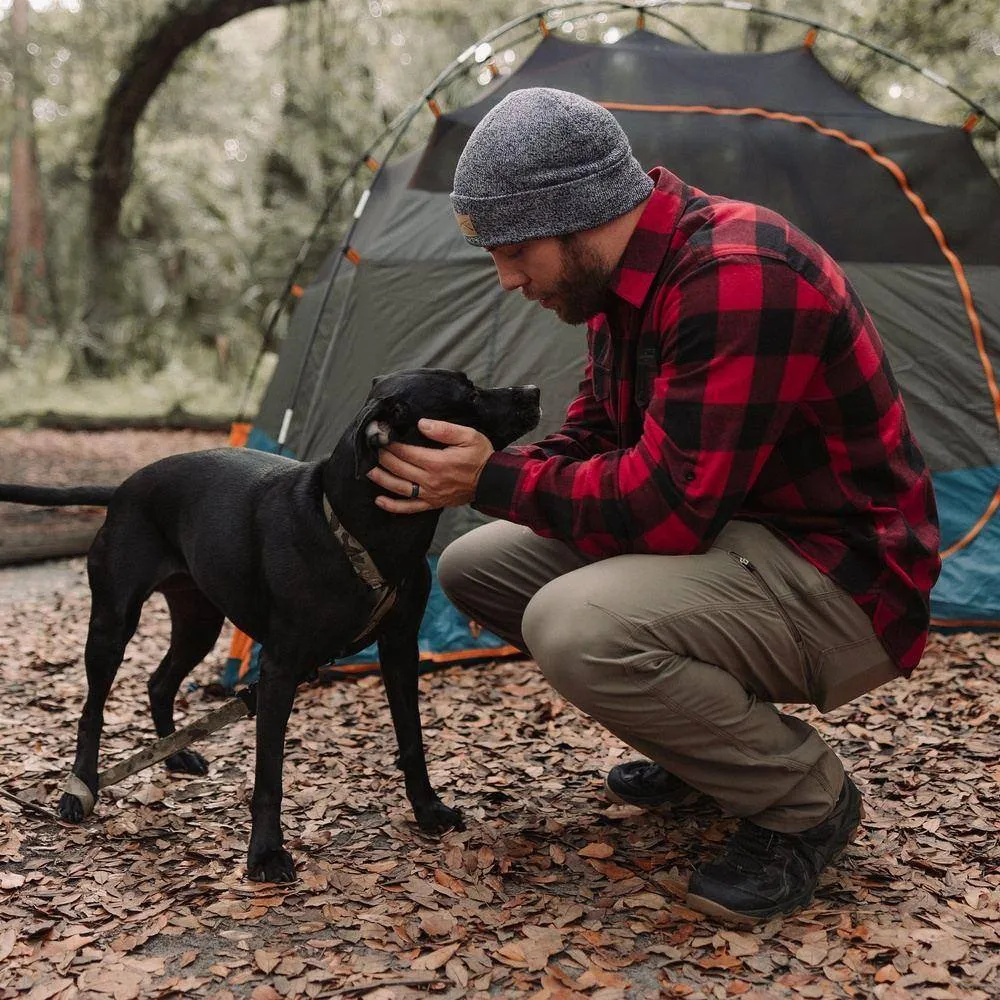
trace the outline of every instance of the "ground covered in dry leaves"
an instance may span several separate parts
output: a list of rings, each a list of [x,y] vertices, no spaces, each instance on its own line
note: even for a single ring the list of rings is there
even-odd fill
[[[684,883],[692,864],[714,853],[733,824],[716,814],[687,811],[673,819],[610,805],[601,797],[602,774],[628,751],[552,693],[531,663],[507,663],[435,672],[420,681],[431,779],[447,802],[463,808],[468,828],[435,841],[418,834],[402,791],[388,710],[377,677],[301,689],[289,729],[283,821],[301,880],[289,886],[255,885],[243,877],[254,756],[252,722],[238,722],[200,747],[213,767],[209,778],[172,777],[159,766],[101,794],[95,815],[76,828],[26,811],[0,797],[0,998],[101,997],[410,997],[758,997],[991,998],[1000,994],[1000,878],[998,874],[1000,638],[935,637],[917,677],[822,718],[804,709],[847,759],[868,803],[866,832],[824,880],[815,904],[803,914],[749,931],[720,928],[683,906]],[[74,560],[56,581],[58,593],[18,594],[16,569],[3,570],[8,595],[0,605],[0,784],[25,799],[53,810],[73,753],[75,726],[85,692],[81,653],[88,606],[81,560]],[[144,685],[168,642],[165,604],[152,599],[107,704],[104,767],[153,738]],[[204,694],[226,656],[226,639],[196,672],[177,717],[180,725],[218,705]]]

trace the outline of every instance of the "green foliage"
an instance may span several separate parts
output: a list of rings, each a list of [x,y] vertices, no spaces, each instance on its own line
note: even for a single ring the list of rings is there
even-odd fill
[[[135,176],[123,206],[121,229],[128,248],[117,275],[119,318],[107,333],[123,355],[151,374],[185,351],[213,358],[225,347],[234,379],[247,369],[257,351],[264,325],[304,238],[329,204],[329,217],[302,272],[304,280],[346,224],[369,175],[363,168],[334,199],[333,194],[375,138],[470,44],[505,21],[537,8],[526,0],[317,0],[247,15],[210,34],[184,54],[138,124]],[[169,0],[52,0],[38,3],[31,22],[34,75],[40,94],[35,110],[48,220],[50,269],[70,336],[83,336],[89,248],[85,227],[90,159],[105,100],[142,29],[166,10]],[[936,70],[1000,117],[1000,9],[994,0],[758,0],[758,6],[821,19]],[[832,34],[820,33],[815,52],[832,72],[884,110],[945,123],[960,124],[967,111],[960,101],[919,75]],[[646,27],[683,42],[687,31],[715,49],[776,48],[801,43],[805,26],[726,10],[673,6],[649,13]],[[581,18],[577,7],[551,16],[554,31],[575,16],[569,36],[592,41],[635,24],[635,13],[610,9],[600,18]],[[472,58],[467,72],[442,91],[441,103],[450,108],[477,98],[490,78],[486,65]],[[7,4],[0,0],[0,134],[9,134],[11,80]],[[501,72],[515,70],[539,37],[532,22],[494,54]],[[984,158],[1000,176],[996,130],[981,126],[976,141]],[[422,143],[434,119],[421,109],[400,150]],[[0,159],[0,205],[10,198],[5,159]],[[44,345],[56,339],[52,333],[35,338]]]

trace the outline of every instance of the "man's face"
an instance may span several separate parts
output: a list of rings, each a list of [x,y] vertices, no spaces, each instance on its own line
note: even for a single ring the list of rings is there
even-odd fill
[[[520,289],[525,298],[539,302],[544,308],[551,309],[564,322],[575,325],[604,310],[610,281],[616,265],[606,261],[579,233],[565,237],[552,237],[492,248],[490,252],[496,266],[500,284],[507,292]]]

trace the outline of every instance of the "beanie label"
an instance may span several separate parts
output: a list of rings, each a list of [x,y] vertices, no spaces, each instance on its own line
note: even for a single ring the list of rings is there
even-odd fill
[[[478,234],[470,215],[456,212],[455,214],[459,229],[466,238],[476,238]]]

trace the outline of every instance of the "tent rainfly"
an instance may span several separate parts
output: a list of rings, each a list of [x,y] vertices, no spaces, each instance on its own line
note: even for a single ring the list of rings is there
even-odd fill
[[[488,254],[466,245],[455,224],[448,197],[458,155],[478,120],[510,91],[537,85],[571,90],[603,104],[618,117],[644,167],[662,164],[702,191],[760,203],[780,212],[829,251],[845,270],[876,322],[901,385],[911,422],[934,475],[943,535],[943,572],[932,594],[933,623],[939,628],[1000,627],[1000,398],[992,362],[1000,348],[1000,189],[977,156],[966,127],[943,127],[885,113],[864,102],[830,75],[812,53],[813,30],[802,47],[769,53],[723,55],[672,41],[640,27],[611,44],[583,44],[549,30],[540,16],[541,41],[516,73],[497,77],[477,102],[442,113],[431,90],[425,96],[437,119],[424,149],[379,165],[345,239],[300,295],[276,369],[249,437],[249,446],[314,458],[328,454],[379,373],[422,365],[462,369],[481,385],[538,383],[547,417],[538,434],[554,429],[577,388],[586,339],[522,297],[501,292]],[[500,656],[516,652],[463,619],[436,587],[420,635],[425,663]],[[432,552],[432,568],[446,542],[484,520],[467,508],[444,512]],[[252,668],[250,657],[236,650],[224,677],[230,685]],[[390,153],[421,102],[397,128]],[[370,664],[378,657],[373,646],[355,661]]]

